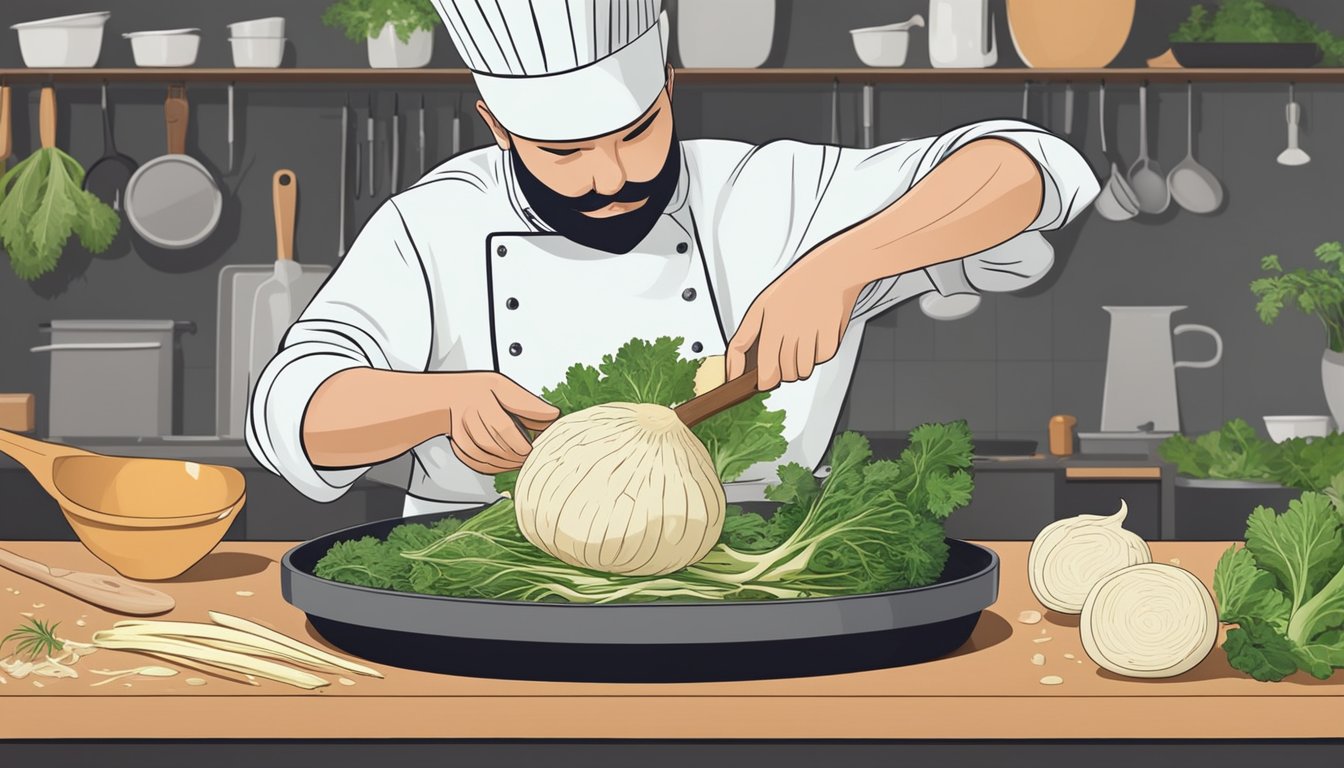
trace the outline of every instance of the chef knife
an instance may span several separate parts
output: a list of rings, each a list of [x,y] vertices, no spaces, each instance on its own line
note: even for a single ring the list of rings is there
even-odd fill
[[[418,143],[419,173],[420,177],[424,177],[426,164],[425,151],[425,110],[423,93],[421,94],[418,118]]]
[[[374,138],[374,112],[373,107],[374,101],[373,94],[370,93],[368,99],[368,115],[366,124],[367,134],[367,148],[366,153],[368,157],[368,193],[371,198],[375,195]]]
[[[398,94],[394,93],[394,101],[392,119],[391,154],[390,188],[389,196],[394,195],[400,190],[399,183],[400,152],[399,143],[399,105]]]

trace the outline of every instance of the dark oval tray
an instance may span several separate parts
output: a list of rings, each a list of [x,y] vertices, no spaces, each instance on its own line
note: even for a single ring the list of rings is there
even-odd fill
[[[675,682],[759,679],[834,674],[919,663],[946,655],[967,642],[983,610],[997,600],[999,559],[991,549],[949,538],[950,556],[941,578],[930,586],[870,595],[794,600],[591,605],[487,600],[412,594],[339,583],[312,575],[317,562],[335,542],[367,536],[383,537],[407,518],[394,518],[344,529],[306,542],[285,553],[281,570],[283,598],[307,614],[315,630],[337,648],[376,663],[438,673],[510,679],[623,682]],[[414,517],[414,522],[428,522],[467,511]]]
[[[1199,42],[1195,43],[1173,43],[1171,47],[1173,55],[1182,67],[1193,68],[1302,68],[1313,67],[1321,61],[1323,53],[1317,43],[1246,43],[1224,42]]]

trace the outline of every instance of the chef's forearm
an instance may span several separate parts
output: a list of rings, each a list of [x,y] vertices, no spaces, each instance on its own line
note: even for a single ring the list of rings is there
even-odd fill
[[[1034,159],[1017,145],[1001,139],[988,138],[971,142],[945,159],[900,199],[867,220],[825,242],[799,263],[811,261],[840,281],[848,289],[856,291],[873,281],[968,256],[1005,242],[1024,231],[1041,213],[1044,179]]]
[[[446,403],[436,395],[433,380],[437,374],[395,372],[370,368],[352,368],[333,375],[320,386],[309,401],[303,422],[302,438],[305,451],[311,463],[320,468],[362,467],[395,458],[428,439],[445,432],[447,421]]]

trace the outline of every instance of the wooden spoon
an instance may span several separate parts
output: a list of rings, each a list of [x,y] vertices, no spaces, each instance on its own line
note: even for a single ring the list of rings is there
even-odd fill
[[[0,549],[0,566],[4,567],[102,608],[129,615],[154,615],[172,610],[176,603],[171,596],[160,591],[127,582],[117,577],[50,567],[42,563],[28,559],[4,549]]]
[[[241,472],[234,468],[172,460],[107,456],[66,445],[47,442],[0,430],[0,451],[22,464],[67,513],[95,522],[118,527],[157,528],[182,527],[213,520],[237,506],[245,491],[245,482]]]

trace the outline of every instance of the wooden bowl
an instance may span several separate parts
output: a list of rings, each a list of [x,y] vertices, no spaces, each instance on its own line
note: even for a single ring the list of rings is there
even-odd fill
[[[221,540],[245,502],[243,475],[233,468],[169,460],[131,459],[93,455],[62,457],[55,462],[53,480],[63,514],[81,541],[93,554],[125,577],[140,580],[160,580],[177,577],[209,553]],[[190,499],[234,499],[226,507],[206,513],[181,515],[184,507],[202,508],[185,502]]]
[[[1011,37],[1018,54],[1030,68],[1100,68],[1108,66],[1118,54],[1127,40],[1134,20],[1136,0],[1007,0],[1007,13]]]

